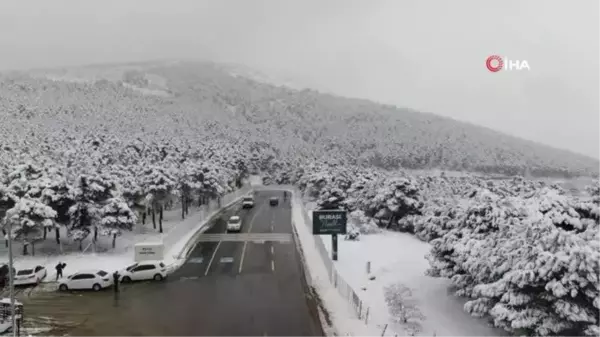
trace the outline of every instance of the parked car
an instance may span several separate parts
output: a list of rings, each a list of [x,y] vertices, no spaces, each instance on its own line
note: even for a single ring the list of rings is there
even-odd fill
[[[242,208],[250,208],[254,207],[254,197],[252,196],[247,196],[243,198],[242,203]]]
[[[238,216],[231,216],[228,221],[227,224],[227,232],[240,232],[241,230],[242,225],[242,221],[240,217]]]
[[[16,285],[35,285],[41,282],[47,275],[47,271],[45,267],[38,265],[34,266],[36,267],[18,269],[15,276],[14,283]]]
[[[272,197],[269,199],[269,203],[271,206],[275,206],[279,204],[279,199],[276,197]]]
[[[119,270],[120,277],[120,281],[124,283],[134,281],[151,280],[160,281],[167,277],[167,269],[165,265],[162,261],[145,261],[136,263],[120,271]]]
[[[113,285],[113,280],[112,275],[103,270],[84,270],[86,271],[81,271],[62,279],[59,282],[59,291],[90,289],[96,291],[110,287]]]

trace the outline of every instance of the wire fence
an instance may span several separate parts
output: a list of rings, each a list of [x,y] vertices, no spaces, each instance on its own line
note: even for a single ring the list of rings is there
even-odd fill
[[[398,336],[388,325],[388,316],[384,317],[373,312],[370,307],[358,294],[343,277],[337,270],[332,259],[330,254],[321,238],[317,236],[314,241],[318,252],[328,272],[330,282],[338,291],[338,292],[350,305],[359,319],[363,321],[368,326],[381,331],[381,336]],[[308,212],[302,203],[302,212],[304,219],[305,225],[309,227],[312,232],[312,219]],[[291,188],[299,197],[303,194],[296,188]],[[301,196],[297,199],[301,201]]]

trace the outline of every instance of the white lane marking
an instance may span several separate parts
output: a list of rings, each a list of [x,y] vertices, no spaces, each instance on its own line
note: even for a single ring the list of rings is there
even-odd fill
[[[274,260],[271,260],[271,267],[272,271],[275,271],[275,267]]]
[[[247,245],[247,241],[244,242],[241,258],[238,273],[241,273],[242,271],[244,259],[246,249]]]
[[[274,246],[271,246],[271,254],[274,254]]]
[[[217,253],[219,246],[220,248],[221,241],[219,241],[216,247],[208,264],[207,268],[205,272],[205,277],[208,274],[213,261]]]
[[[244,242],[244,243],[240,261],[240,264],[238,269],[238,273],[241,273],[243,268],[244,258],[247,246],[247,241]],[[261,206],[259,206],[255,214],[254,213],[250,220],[250,223],[247,234],[248,233],[250,233],[252,229],[254,221],[255,218],[260,211],[264,205],[265,204],[261,204]]]

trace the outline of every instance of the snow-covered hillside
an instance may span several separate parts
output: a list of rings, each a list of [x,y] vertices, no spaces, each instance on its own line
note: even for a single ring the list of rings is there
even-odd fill
[[[136,140],[158,141],[154,135],[162,136],[170,132],[182,135],[171,142],[185,141],[187,146],[192,142],[219,139],[245,150],[260,149],[265,157],[285,162],[326,158],[339,163],[374,166],[389,169],[437,169],[545,176],[598,175],[598,160],[518,139],[487,129],[437,116],[356,99],[343,98],[319,93],[312,90],[296,90],[259,82],[211,63],[162,62],[156,63],[115,65],[39,71],[32,74],[7,74],[0,77],[3,113],[8,115],[0,127],[3,134],[30,134],[31,146],[50,138],[61,143],[68,134],[61,131],[66,127],[78,129],[77,138],[96,132],[96,127],[112,129],[120,140],[127,146]],[[10,137],[2,141],[2,146],[19,147],[20,137]]]
[[[296,185],[316,207],[348,209],[354,232],[381,236],[392,230],[410,233],[430,247],[428,277],[448,279],[456,295],[469,297],[463,309],[515,334],[598,334],[599,295],[598,265],[599,193],[598,180],[576,194],[552,181],[520,177],[486,176],[486,173],[561,176],[598,175],[598,161],[447,119],[363,101],[323,95],[311,90],[298,91],[257,82],[228,72],[214,65],[179,62],[80,68],[0,75],[0,217],[4,234],[14,236],[23,257],[38,254],[39,247],[68,246],[80,251],[104,238],[116,246],[140,225],[155,233],[163,231],[164,212],[176,210],[184,218],[192,217],[190,206],[205,205],[241,188],[243,180],[262,174],[264,183]],[[457,175],[445,174],[445,170],[463,171]],[[430,168],[442,173],[428,174]],[[478,177],[467,171],[479,171]]]

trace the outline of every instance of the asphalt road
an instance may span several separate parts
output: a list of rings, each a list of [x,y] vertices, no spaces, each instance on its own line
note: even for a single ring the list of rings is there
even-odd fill
[[[302,268],[292,233],[290,200],[283,202],[282,191],[257,191],[255,197],[255,208],[245,210],[235,207],[225,212],[200,239],[190,253],[186,263],[164,282],[149,282],[123,285],[119,294],[115,295],[111,291],[96,293],[44,293],[23,299],[26,310],[26,327],[49,325],[54,329],[43,334],[94,335],[153,335],[304,336],[323,336],[315,303],[308,295],[309,291],[304,286]],[[226,234],[226,219],[235,214],[241,215],[243,223],[241,234]],[[278,196],[281,203],[277,206],[269,206],[268,199],[272,196]]]

